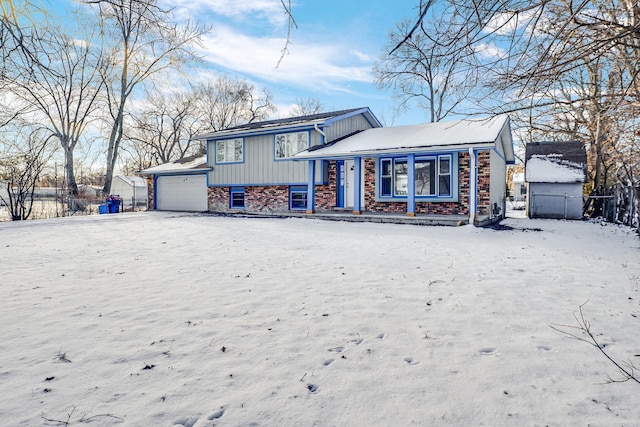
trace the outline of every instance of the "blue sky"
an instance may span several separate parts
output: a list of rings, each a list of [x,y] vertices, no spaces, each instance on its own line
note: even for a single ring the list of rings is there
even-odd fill
[[[361,1],[339,0],[293,0],[293,12],[298,28],[292,30],[288,53],[276,68],[287,37],[287,18],[280,0],[161,0],[162,4],[174,8],[175,17],[180,21],[191,20],[212,27],[211,32],[204,37],[202,55],[205,62],[188,71],[190,79],[213,78],[222,73],[244,78],[259,89],[268,88],[278,109],[278,117],[288,116],[296,99],[314,98],[321,101],[327,111],[368,106],[386,126],[426,122],[424,113],[418,109],[395,117],[391,91],[378,90],[371,75],[372,66],[381,53],[389,32],[399,21],[416,18],[416,0],[373,0]],[[54,0],[42,0],[54,10],[61,8],[64,3]],[[74,4],[74,0],[67,0],[67,6]]]
[[[297,98],[317,98],[330,110],[368,106],[386,125],[415,123],[425,121],[421,111],[414,111],[395,118],[391,93],[376,88],[371,75],[372,66],[387,42],[387,35],[397,22],[415,16],[415,0],[390,1],[386,0],[353,1],[337,0],[293,0],[293,12],[298,28],[292,30],[289,52],[276,68],[286,41],[287,29],[287,17],[279,0],[175,0],[176,12],[182,19],[189,17],[212,27],[211,33],[204,38],[206,67],[216,72],[223,72],[244,77],[258,87],[266,87],[273,93],[280,115],[285,115]]]

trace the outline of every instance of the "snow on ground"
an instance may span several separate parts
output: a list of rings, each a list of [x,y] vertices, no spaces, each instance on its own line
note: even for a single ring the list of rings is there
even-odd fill
[[[615,368],[595,348],[550,329],[551,324],[575,325],[573,314],[585,301],[584,313],[608,353],[618,360],[640,363],[640,239],[629,229],[595,223],[517,219],[502,222],[513,229],[454,228],[336,222],[302,219],[246,219],[150,212],[131,214],[105,215],[0,224],[0,326],[0,424],[8,426],[299,426],[485,425],[489,426],[640,425],[639,386],[632,382],[605,384],[607,377],[620,378]]]

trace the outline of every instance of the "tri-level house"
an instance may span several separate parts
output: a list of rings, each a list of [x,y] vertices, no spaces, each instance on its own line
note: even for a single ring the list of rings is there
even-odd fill
[[[504,218],[506,187],[506,165],[515,160],[508,116],[383,128],[368,107],[307,116],[253,123],[198,136],[207,146],[206,164],[193,169],[206,178],[206,210],[214,212],[264,213],[322,215],[341,213],[359,216],[391,215],[412,218],[451,218],[454,222],[481,224]],[[169,165],[163,165],[142,172],[151,175],[161,167],[163,174],[181,174]],[[162,190],[156,187],[154,194],[157,206],[162,206]],[[157,186],[162,185],[156,176],[153,181]]]

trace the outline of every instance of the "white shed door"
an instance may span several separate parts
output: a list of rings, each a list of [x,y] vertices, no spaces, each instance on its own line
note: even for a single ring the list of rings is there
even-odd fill
[[[207,196],[206,175],[179,175],[175,176],[159,176],[157,180],[156,197],[156,209],[160,210],[181,211],[191,211],[200,212],[208,210]]]

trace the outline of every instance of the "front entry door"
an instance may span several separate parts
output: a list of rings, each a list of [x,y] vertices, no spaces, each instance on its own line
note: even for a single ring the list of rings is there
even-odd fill
[[[354,204],[354,194],[355,186],[354,188],[355,181],[354,168],[354,160],[344,160],[344,173],[345,183],[344,187],[345,203],[344,208],[353,208]]]

